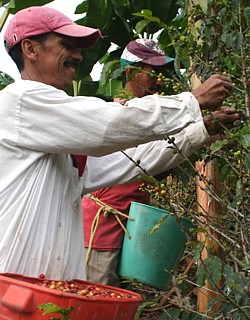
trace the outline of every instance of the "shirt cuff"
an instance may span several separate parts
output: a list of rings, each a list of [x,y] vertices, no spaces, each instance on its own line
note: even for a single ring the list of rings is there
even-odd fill
[[[200,147],[201,147],[202,144],[204,144],[208,143],[211,139],[211,138],[206,129],[204,123],[202,119],[201,120],[195,123],[190,124],[189,126],[185,128],[186,134],[189,138],[189,140],[193,148],[196,149]]]

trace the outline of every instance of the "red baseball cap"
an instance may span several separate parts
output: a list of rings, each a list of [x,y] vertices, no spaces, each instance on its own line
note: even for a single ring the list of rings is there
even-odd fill
[[[101,30],[79,25],[60,12],[54,9],[46,7],[34,6],[22,10],[16,13],[9,23],[5,32],[4,39],[5,46],[7,53],[16,44],[27,38],[45,33],[52,32],[76,38],[78,47],[81,48],[88,48],[94,45],[101,36]]]

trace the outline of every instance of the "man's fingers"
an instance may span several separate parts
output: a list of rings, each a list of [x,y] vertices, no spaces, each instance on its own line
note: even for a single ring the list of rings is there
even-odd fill
[[[221,80],[222,80],[225,87],[230,88],[233,86],[231,81],[230,78],[229,78],[225,76],[217,75],[213,75],[215,76]]]
[[[209,115],[203,117],[203,119],[205,126],[207,130],[210,135],[223,134],[225,131],[225,129],[229,130],[231,129],[240,123],[242,118],[240,114],[236,112],[234,108],[226,106],[223,106],[219,109],[214,111]]]
[[[223,85],[227,88],[229,89],[232,88],[233,85],[230,79],[226,77],[221,77],[219,78],[223,81]]]
[[[233,85],[231,81],[228,77],[218,75],[218,77],[220,81],[220,85],[222,85],[224,89],[224,99],[232,94],[231,93],[231,92]]]
[[[239,119],[235,120],[233,123],[233,127],[236,127],[242,125],[243,121]]]
[[[225,98],[229,97],[230,95],[231,97],[231,91],[229,90],[225,90],[225,96],[226,94]]]
[[[229,115],[234,114],[238,114],[235,109],[227,106],[222,106],[221,109],[225,114]]]
[[[194,95],[198,101],[201,108],[202,109],[208,109],[213,110],[218,107],[221,106],[222,102],[229,96],[231,95],[231,90],[233,86],[230,79],[224,76],[221,76],[217,74],[213,75],[209,78],[202,84],[196,88],[193,92]]]

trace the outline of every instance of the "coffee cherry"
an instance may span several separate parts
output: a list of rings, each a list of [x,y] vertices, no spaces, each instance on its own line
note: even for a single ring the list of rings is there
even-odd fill
[[[94,297],[109,298],[118,298],[120,299],[125,298],[123,299],[131,298],[131,295],[117,291],[113,291],[109,289],[103,287],[99,287],[95,285],[83,284],[75,283],[71,281],[62,281],[46,280],[36,283],[40,286],[55,290],[60,291],[67,293],[74,294],[87,297],[88,298]],[[42,280],[41,277],[39,278]]]
[[[161,190],[161,192],[160,192],[162,196],[165,196],[167,192],[165,191],[167,190]]]

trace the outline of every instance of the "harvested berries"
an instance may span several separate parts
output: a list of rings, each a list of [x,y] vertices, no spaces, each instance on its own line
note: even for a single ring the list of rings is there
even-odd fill
[[[108,288],[105,288],[101,286],[97,286],[96,284],[89,284],[73,283],[75,282],[71,280],[69,281],[64,281],[46,280],[45,277],[41,277],[41,274],[40,276],[41,282],[37,283],[40,286],[60,291],[67,293],[75,294],[89,298],[93,297],[104,298],[114,298],[123,299],[132,298],[132,296],[123,292],[112,290]]]

